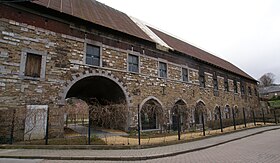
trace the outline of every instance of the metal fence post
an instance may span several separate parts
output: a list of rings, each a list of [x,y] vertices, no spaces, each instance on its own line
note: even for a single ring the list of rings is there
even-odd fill
[[[262,107],[262,114],[264,126],[266,124],[265,120],[264,111]]]
[[[140,133],[141,135],[140,129],[141,131],[140,124],[140,106],[138,103],[138,145],[141,145],[141,136]]]
[[[203,132],[203,136],[205,136],[205,130],[204,117],[203,112],[201,117],[202,117]]]
[[[275,124],[277,124],[277,121],[276,112],[274,108],[274,112]]]
[[[232,110],[233,120],[234,130],[236,130],[236,126],[235,115],[235,111],[232,107]]]
[[[222,133],[223,131],[223,129],[222,118],[220,106],[219,107],[219,113],[220,123],[220,127]]]
[[[15,115],[16,111],[17,110],[13,109],[12,122],[11,130],[10,137],[10,144],[13,144],[14,135],[14,131],[15,119]]]
[[[252,111],[253,117],[254,126],[256,126],[255,114],[254,110]]]
[[[90,119],[91,115],[91,108],[89,108],[88,122],[88,145],[92,144],[91,143],[91,123]]]
[[[47,108],[47,116],[46,129],[45,143],[45,145],[48,145],[48,141],[49,137],[48,138],[49,128],[49,108]]]
[[[178,140],[182,139],[181,138],[181,134],[180,131],[181,133],[181,128],[180,115],[178,111]]]
[[[246,121],[245,108],[243,108],[243,114],[244,122],[244,126],[247,127],[246,125]]]

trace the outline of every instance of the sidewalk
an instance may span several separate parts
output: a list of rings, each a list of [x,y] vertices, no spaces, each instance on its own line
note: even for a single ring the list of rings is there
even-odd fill
[[[264,127],[256,128],[219,136],[207,138],[202,140],[167,146],[157,147],[145,149],[107,150],[61,150],[39,149],[0,149],[0,158],[10,158],[33,159],[39,159],[62,160],[101,160],[122,161],[145,160],[152,159],[171,156],[200,150],[216,146],[222,144],[254,135],[273,130],[280,129],[280,126],[268,126]]]

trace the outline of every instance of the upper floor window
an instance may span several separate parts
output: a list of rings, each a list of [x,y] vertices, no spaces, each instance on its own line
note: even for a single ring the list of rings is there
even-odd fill
[[[128,70],[131,72],[139,72],[139,57],[138,56],[129,54],[128,57],[128,67],[129,65]]]
[[[255,96],[258,96],[258,92],[256,87],[254,90],[255,90]]]
[[[228,79],[226,78],[224,78],[224,90],[228,92],[229,90]]]
[[[238,81],[234,80],[234,93],[238,93],[237,82]]]
[[[159,75],[160,77],[167,78],[167,64],[162,62],[159,62]]]
[[[241,89],[240,87],[241,91],[241,94],[244,95],[245,93],[245,87],[243,83],[241,83]]]
[[[23,52],[22,53],[21,58],[20,75],[29,78],[45,78],[46,57],[46,53],[44,52],[40,52],[33,50],[28,50],[28,49]]]
[[[248,93],[251,97],[252,94],[252,91],[250,86],[248,86]]]
[[[216,91],[218,90],[218,82],[216,73],[214,73],[213,78],[213,83],[215,92]]]
[[[185,81],[189,81],[188,69],[184,68],[182,68],[182,80]]]
[[[199,77],[200,87],[206,88],[204,87],[206,87],[205,82],[205,77],[204,72],[205,71],[201,70],[199,72]]]
[[[98,46],[87,44],[86,47],[86,64],[97,66],[100,66],[100,47]]]

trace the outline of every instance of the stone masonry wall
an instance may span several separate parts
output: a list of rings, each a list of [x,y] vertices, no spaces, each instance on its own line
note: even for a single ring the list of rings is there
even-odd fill
[[[206,88],[200,88],[198,77],[198,70],[189,67],[189,82],[183,82],[181,79],[181,66],[167,61],[168,69],[168,79],[158,77],[158,62],[163,61],[157,58],[153,58],[137,52],[140,60],[140,73],[134,73],[127,72],[127,55],[131,53],[131,49],[124,50],[102,44],[102,67],[89,66],[84,63],[85,45],[85,39],[81,39],[66,35],[57,33],[14,21],[0,18],[0,50],[1,54],[0,59],[0,120],[11,124],[11,120],[5,119],[5,114],[11,114],[11,109],[16,109],[17,114],[23,113],[27,105],[48,105],[50,110],[50,136],[63,136],[63,111],[59,103],[62,97],[61,95],[68,81],[73,79],[76,74],[85,74],[85,72],[98,70],[108,72],[121,81],[127,89],[127,93],[132,97],[129,102],[131,118],[129,120],[129,126],[133,127],[136,123],[137,105],[142,103],[146,99],[150,97],[157,98],[162,104],[163,110],[166,114],[179,99],[186,101],[187,109],[193,109],[198,101],[203,101],[210,114],[213,113],[215,107],[228,105],[231,107],[238,106],[238,108],[258,108],[258,97],[253,94],[245,99],[241,97],[240,91],[236,95],[233,91],[233,81],[229,79],[229,92],[224,91],[224,81],[223,77],[218,77],[219,89],[219,95],[214,97],[213,86],[213,75],[205,72]],[[22,65],[21,56],[23,49],[28,49],[45,52],[47,55],[44,79],[30,79],[20,76],[20,68]],[[24,124],[24,118],[18,115],[18,123],[20,124],[15,135],[18,140],[23,139]],[[9,133],[6,127],[10,124],[2,123],[0,125],[0,136]],[[247,83],[247,87],[250,84],[253,92],[256,85]],[[240,82],[238,83],[238,90],[240,90]]]

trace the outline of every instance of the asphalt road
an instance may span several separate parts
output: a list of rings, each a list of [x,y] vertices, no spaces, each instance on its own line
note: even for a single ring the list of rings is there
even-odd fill
[[[207,149],[171,157],[156,159],[145,161],[130,161],[133,162],[146,162],[155,163],[153,162],[164,163],[179,162],[186,163],[190,162],[191,163],[213,163],[235,162],[253,163],[257,162],[270,163],[280,163],[280,130],[274,130],[239,140],[221,145]],[[12,159],[14,160],[4,159],[0,159],[0,163],[4,162],[11,163],[23,162],[50,163],[88,163],[92,162],[101,163],[111,163],[111,161],[69,161],[63,160],[59,161],[51,160],[20,160]]]

